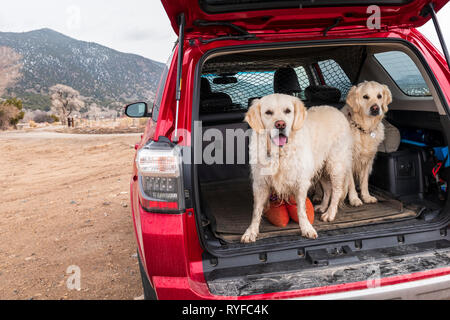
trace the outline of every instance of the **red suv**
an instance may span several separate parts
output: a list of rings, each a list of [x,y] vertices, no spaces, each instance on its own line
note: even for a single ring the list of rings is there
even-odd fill
[[[367,1],[339,0],[294,1],[212,0],[162,0],[163,4],[179,40],[164,70],[153,107],[138,103],[127,106],[126,114],[131,117],[149,117],[149,121],[137,151],[131,184],[131,202],[144,290],[146,299],[252,299],[343,298],[448,298],[450,290],[450,251],[448,182],[450,178],[450,162],[448,155],[450,136],[450,75],[446,58],[416,29],[432,18],[446,55],[446,49],[435,13],[446,4],[448,0],[389,0]],[[297,224],[291,223],[284,228],[275,227],[265,220],[261,222],[260,235],[255,243],[244,244],[239,241],[251,221],[253,199],[248,152],[249,126],[243,119],[253,99],[276,93],[290,94],[301,98],[307,107],[325,104],[341,108],[351,87],[366,79],[388,85],[394,98],[386,119],[398,134],[399,143],[389,146],[387,142],[377,154],[370,181],[371,189],[380,202],[356,208],[343,207],[334,223],[314,222],[319,237],[313,240],[301,237]]]

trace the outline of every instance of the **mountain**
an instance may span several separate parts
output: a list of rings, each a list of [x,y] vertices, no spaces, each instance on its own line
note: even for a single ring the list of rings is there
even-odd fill
[[[163,64],[137,55],[122,53],[98,44],[81,41],[69,37],[50,29],[40,29],[35,31],[20,33],[0,32],[0,46],[9,47],[22,55],[22,77],[14,87],[8,90],[8,95],[15,95],[25,101],[25,107],[36,109],[49,107],[48,89],[52,86],[59,83],[67,85],[79,91],[81,95],[85,97],[88,102],[93,102],[105,106],[114,101],[126,102],[139,100],[152,101],[164,66]]]

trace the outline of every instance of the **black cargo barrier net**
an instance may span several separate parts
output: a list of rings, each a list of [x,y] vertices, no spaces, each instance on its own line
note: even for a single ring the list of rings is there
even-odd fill
[[[254,99],[275,93],[282,93],[296,96],[303,100],[307,106],[321,104],[339,104],[343,103],[353,83],[357,77],[364,55],[365,49],[361,46],[330,48],[309,48],[297,53],[292,49],[283,54],[276,54],[265,51],[257,52],[248,52],[222,56],[208,60],[203,69],[201,87],[200,114],[240,111],[246,111]],[[316,83],[322,83],[319,95]],[[345,65],[345,72],[341,65]]]

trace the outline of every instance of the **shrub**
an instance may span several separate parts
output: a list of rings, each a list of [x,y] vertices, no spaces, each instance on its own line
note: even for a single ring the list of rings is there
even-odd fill
[[[37,111],[33,119],[34,122],[37,123],[51,123],[55,122],[54,118],[50,115],[42,111]]]
[[[24,118],[25,112],[21,111],[23,107],[22,101],[16,98],[10,98],[0,103],[0,130],[5,130],[12,126],[16,127],[17,123]]]
[[[23,115],[16,106],[4,103],[0,103],[0,130],[5,130],[12,126],[15,126],[19,120],[19,119],[21,115],[23,119]]]

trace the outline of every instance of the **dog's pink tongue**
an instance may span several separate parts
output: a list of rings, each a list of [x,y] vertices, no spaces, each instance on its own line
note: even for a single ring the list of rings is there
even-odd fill
[[[284,146],[287,142],[287,137],[285,136],[279,136],[275,138],[274,137],[273,141],[276,145],[280,147]]]

